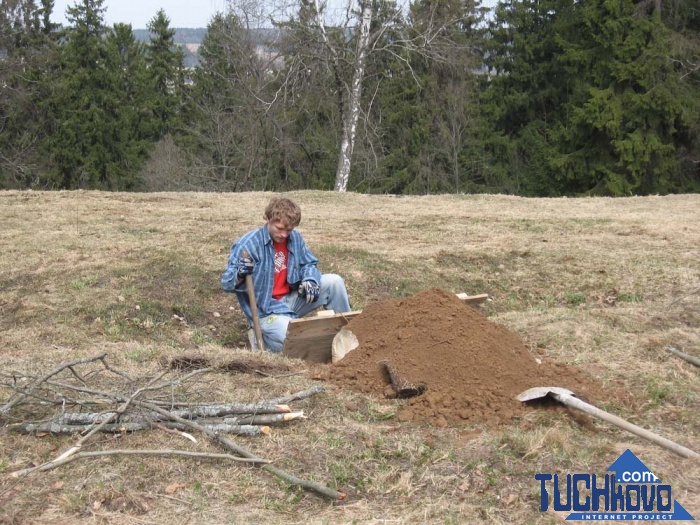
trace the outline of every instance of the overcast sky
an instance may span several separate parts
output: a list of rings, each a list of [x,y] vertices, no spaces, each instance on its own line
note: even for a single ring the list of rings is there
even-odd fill
[[[130,23],[133,29],[145,29],[150,20],[155,16],[159,9],[163,9],[170,20],[170,28],[205,28],[216,13],[225,11],[226,0],[106,0],[102,5],[106,9],[105,16],[105,24],[110,27],[115,23]],[[77,0],[54,0],[53,22],[67,25],[65,15],[67,7],[75,5]],[[339,0],[328,0],[328,5],[347,5],[347,1]],[[483,0],[483,5],[489,6],[495,4],[496,0]],[[409,0],[402,0],[398,3],[407,2]]]
[[[214,14],[218,11],[224,11],[225,0],[106,0],[102,6],[106,9],[105,16],[105,23],[109,26],[119,22],[126,23],[131,23],[133,29],[145,29],[149,21],[155,16],[159,9],[163,9],[170,20],[170,28],[185,27],[191,28],[206,27]],[[55,0],[53,22],[67,24],[65,16],[66,9],[75,5],[77,0]]]

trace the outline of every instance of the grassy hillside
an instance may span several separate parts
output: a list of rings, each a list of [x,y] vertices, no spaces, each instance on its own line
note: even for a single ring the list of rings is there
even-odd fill
[[[290,195],[304,210],[300,229],[325,270],[345,276],[353,308],[438,287],[452,292],[487,293],[493,298],[480,311],[519,335],[538,359],[574,364],[600,381],[602,408],[693,449],[700,449],[700,388],[699,369],[667,352],[669,346],[700,357],[700,195],[614,199],[529,199],[501,196],[400,197],[298,191]],[[106,457],[82,460],[16,481],[7,474],[55,458],[80,438],[47,434],[27,436],[0,430],[0,523],[513,523],[558,523],[568,513],[540,513],[537,472],[601,473],[628,447],[674,491],[674,496],[696,519],[700,517],[700,465],[598,420],[588,420],[566,410],[535,409],[507,426],[493,428],[480,424],[439,428],[399,422],[394,416],[397,401],[372,398],[324,383],[324,393],[296,403],[309,418],[272,429],[270,436],[232,437],[234,441],[289,472],[347,492],[347,500],[339,505],[290,485],[253,466],[218,460],[163,457]],[[272,194],[37,192],[0,192],[0,355],[0,406],[31,377],[42,376],[61,363],[106,353],[111,366],[143,384],[164,373],[173,380],[186,372],[168,371],[163,364],[175,358],[203,357],[216,362],[253,359],[245,348],[245,322],[232,296],[220,292],[219,281],[232,240],[262,222],[263,209]],[[281,365],[285,373],[252,374],[212,373],[190,383],[192,401],[253,402],[303,390],[317,384],[304,362],[264,356],[271,369]],[[196,443],[163,429],[93,437],[84,450],[155,449],[223,452],[215,443],[198,434]],[[102,369],[101,374],[80,379],[112,390],[124,380]],[[39,418],[28,409],[13,410],[9,423]]]

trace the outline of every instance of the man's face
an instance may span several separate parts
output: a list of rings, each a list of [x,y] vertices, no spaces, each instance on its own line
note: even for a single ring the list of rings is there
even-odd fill
[[[278,243],[285,242],[288,238],[294,227],[283,221],[277,220],[279,221],[268,221],[267,224],[269,234],[273,241]]]

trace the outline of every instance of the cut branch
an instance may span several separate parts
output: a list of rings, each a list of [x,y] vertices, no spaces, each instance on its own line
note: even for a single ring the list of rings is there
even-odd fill
[[[19,432],[84,433],[76,442],[52,460],[35,467],[21,470],[11,474],[18,479],[33,472],[49,470],[82,458],[110,455],[142,454],[185,455],[176,451],[115,451],[93,452],[81,450],[97,432],[119,433],[145,429],[159,428],[168,431],[198,430],[231,452],[252,463],[262,463],[269,472],[289,483],[316,492],[322,496],[338,500],[344,499],[346,495],[318,483],[298,478],[240,447],[223,434],[230,433],[249,435],[270,434],[269,424],[281,423],[306,418],[302,411],[293,412],[287,403],[307,398],[324,390],[321,385],[281,397],[256,403],[212,403],[207,405],[184,403],[172,394],[176,386],[186,394],[196,376],[217,370],[211,368],[199,369],[171,380],[163,380],[168,371],[151,378],[139,378],[138,383],[146,385],[134,388],[135,381],[109,366],[105,354],[63,364],[40,378],[1,374],[9,379],[7,386],[15,393],[1,408],[3,417],[13,409],[21,409],[32,414],[34,421],[9,425],[4,428]],[[129,394],[95,388],[89,384],[100,371],[79,370],[79,365],[101,361],[104,368],[128,381]],[[49,409],[60,405],[62,412],[57,415],[39,414],[38,408]],[[86,412],[66,411],[67,407],[84,408]],[[30,382],[23,386],[18,384],[17,377]],[[184,436],[196,443],[194,437],[183,432]],[[146,395],[161,399],[146,401]],[[164,401],[163,390],[171,399]],[[203,454],[195,457],[218,457]],[[227,459],[232,459],[231,455],[223,455]]]
[[[144,391],[148,390],[150,386],[163,376],[165,372],[156,378],[152,379],[148,386],[139,389],[120,406],[115,412],[111,412],[103,421],[78,440],[71,448],[67,450],[55,460],[59,461],[69,457],[80,451],[84,443],[108,424],[121,414],[124,413],[131,403]]]
[[[237,418],[225,418],[223,423],[234,423],[240,425],[252,425],[271,424],[287,422],[299,419],[305,419],[306,417],[303,412],[296,412],[281,414],[275,414],[259,415]]]
[[[8,429],[21,434],[28,434],[44,432],[55,434],[73,434],[87,432],[96,428],[93,424],[61,425],[53,421],[35,424],[29,423],[15,424],[8,427]],[[98,426],[97,431],[105,433],[120,433],[147,430],[160,427],[182,431],[190,427],[172,421],[162,422],[155,422],[144,420],[140,422],[120,423],[110,423]],[[241,424],[225,422],[200,422],[201,425],[215,432],[220,432],[251,436],[269,433],[269,426],[259,426],[263,423],[253,423]]]
[[[266,403],[275,405],[278,404],[284,404],[299,400],[305,399],[312,396],[317,394],[323,392],[323,386],[319,384],[306,390],[295,393],[287,396],[276,398],[266,401]]]
[[[163,416],[177,422],[204,433],[213,440],[217,441],[225,447],[243,457],[256,460],[262,459],[236,444],[226,437],[210,430],[195,422],[180,418],[157,406],[147,402],[139,401],[135,401],[135,403],[145,408],[158,412]],[[337,500],[344,500],[346,495],[316,482],[298,478],[289,473],[270,464],[266,464],[262,468],[287,482],[316,492],[322,496]]]
[[[201,459],[212,459],[261,464],[270,463],[262,459],[253,459],[234,456],[227,454],[206,453],[172,450],[108,450],[106,451],[88,451],[80,452],[65,458],[51,461],[38,466],[16,471],[9,474],[13,478],[20,478],[36,472],[42,472],[54,469],[80,459],[121,455],[171,456],[176,456]]]

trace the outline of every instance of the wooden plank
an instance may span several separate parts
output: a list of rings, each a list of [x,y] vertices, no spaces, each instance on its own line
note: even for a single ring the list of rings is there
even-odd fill
[[[343,314],[297,319],[290,321],[287,332],[282,354],[288,357],[297,358],[316,363],[323,363],[330,362],[332,342],[337,332],[353,318],[362,312],[357,311]]]
[[[472,306],[477,306],[488,300],[489,297],[488,294],[481,294],[470,296],[465,293],[457,293],[456,296],[466,304]]]
[[[297,319],[290,321],[282,351],[282,355],[315,363],[326,363],[331,361],[331,349],[333,339],[339,330],[344,326],[354,317],[358,315],[363,311],[352,312]],[[488,299],[488,294],[469,296],[464,293],[456,294],[466,305],[477,306]]]

